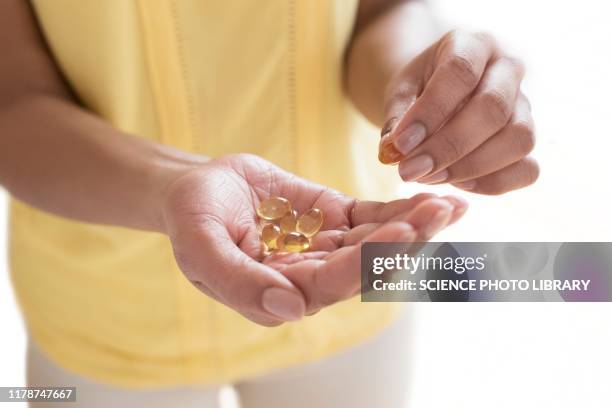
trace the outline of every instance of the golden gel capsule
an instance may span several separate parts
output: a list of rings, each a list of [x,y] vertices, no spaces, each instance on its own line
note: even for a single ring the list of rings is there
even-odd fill
[[[391,138],[388,135],[383,137],[380,144],[378,157],[380,162],[384,164],[396,164],[402,159],[402,155],[395,147]]]
[[[284,241],[286,234],[281,231],[280,235],[279,236],[276,241],[276,250],[280,252],[282,252],[285,250],[284,247]]]
[[[278,220],[286,214],[291,211],[291,203],[286,199],[281,197],[277,197],[273,196],[261,202],[257,208],[257,213],[259,217],[265,220]]]
[[[272,250],[277,248],[277,241],[281,233],[280,228],[273,224],[267,224],[263,226],[261,233],[261,237],[268,250]]]
[[[298,215],[296,210],[293,210],[286,214],[280,219],[279,224],[280,228],[283,233],[287,233],[296,231],[296,226],[298,217],[296,216]]]
[[[296,227],[296,231],[300,233],[309,238],[315,235],[320,229],[323,223],[323,214],[322,210],[316,208],[312,208],[302,215],[298,219]]]
[[[283,236],[282,242],[282,249],[289,252],[297,253],[305,251],[310,248],[310,242],[308,238],[304,235],[298,232],[291,232]]]

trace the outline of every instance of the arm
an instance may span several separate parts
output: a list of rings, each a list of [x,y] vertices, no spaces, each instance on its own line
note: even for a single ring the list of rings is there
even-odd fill
[[[210,160],[124,134],[94,115],[79,107],[57,71],[44,45],[27,2],[20,0],[1,0],[0,5],[0,170],[0,181],[13,195],[35,207],[73,219],[162,232],[168,235],[179,267],[189,281],[205,294],[229,306],[253,321],[265,325],[277,325],[289,320],[297,320],[326,306],[355,295],[360,287],[360,243],[364,241],[424,241],[459,218],[466,210],[466,203],[455,197],[438,198],[432,195],[421,195],[387,204],[357,200],[288,173],[258,157],[250,155],[232,155]],[[263,258],[255,211],[259,201],[275,195],[285,196],[300,212],[316,206],[325,213],[324,231],[313,240],[313,252]]]
[[[346,78],[347,92],[364,115],[383,129],[379,149],[379,160],[386,164],[399,164],[398,172],[403,181],[415,181],[426,184],[450,183],[463,190],[485,194],[499,194],[532,184],[540,174],[537,162],[528,156],[535,144],[530,104],[519,88],[525,71],[521,62],[509,56],[489,34],[455,30],[440,36],[436,35],[435,26],[424,2],[413,0],[361,0],[353,41],[347,53]]]
[[[379,127],[383,126],[385,118],[385,91],[392,77],[410,61],[440,36],[440,30],[426,3],[418,0],[361,0],[352,42],[347,55],[346,74],[347,92],[358,109],[373,123]]]
[[[0,1],[0,111],[0,184],[7,188],[12,195],[34,206],[59,215],[84,221],[159,231],[163,229],[160,204],[164,187],[181,172],[205,162],[205,158],[189,154],[122,133],[79,106],[63,81],[46,49],[29,6],[29,2],[18,0]]]

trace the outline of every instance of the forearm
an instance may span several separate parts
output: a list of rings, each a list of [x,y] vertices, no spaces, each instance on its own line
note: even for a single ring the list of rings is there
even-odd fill
[[[186,153],[120,132],[109,124],[79,107],[70,100],[54,95],[41,93],[22,97],[16,103],[4,105],[0,110],[0,183],[15,197],[33,206],[58,215],[83,221],[159,231],[163,231],[163,222],[161,209],[162,197],[165,186],[183,172],[206,161],[204,157]]]
[[[355,105],[370,121],[378,126],[382,126],[384,119],[384,98],[387,85],[391,77],[437,38],[440,33],[426,3],[422,1],[387,1],[382,9],[366,5],[367,1],[362,0],[362,3],[352,42],[347,54],[345,73],[347,93]]]

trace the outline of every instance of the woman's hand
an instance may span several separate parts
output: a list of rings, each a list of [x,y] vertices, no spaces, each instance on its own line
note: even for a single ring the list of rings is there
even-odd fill
[[[264,325],[276,325],[314,313],[323,307],[355,295],[360,290],[360,243],[364,241],[410,242],[428,240],[438,231],[457,220],[467,209],[466,202],[456,197],[439,198],[430,194],[421,194],[412,198],[385,203],[355,200],[329,188],[314,184],[288,173],[256,156],[241,154],[219,158],[188,172],[171,183],[167,190],[164,208],[165,228],[172,242],[177,262],[187,279],[204,293],[236,310],[249,319]],[[286,197],[300,213],[312,207],[320,208],[326,216],[323,227],[313,240],[312,251],[296,254],[276,254],[265,258],[262,253],[255,210],[259,202],[271,196]]]
[[[379,159],[385,163],[399,162],[398,172],[404,181],[415,181],[428,184],[450,183],[462,189],[485,194],[499,194],[532,184],[538,177],[539,171],[537,163],[527,156],[533,148],[535,140],[529,102],[519,89],[525,71],[521,62],[505,54],[492,37],[486,34],[454,31],[445,35],[413,60],[392,78],[386,92],[386,121],[380,142]]]

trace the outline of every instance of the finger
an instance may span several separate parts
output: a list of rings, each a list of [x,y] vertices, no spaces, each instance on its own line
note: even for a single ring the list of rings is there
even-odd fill
[[[472,152],[446,169],[444,182],[453,183],[478,178],[497,171],[525,157],[533,150],[535,143],[534,125],[527,99],[522,95],[517,99],[515,111],[511,120],[503,129]],[[439,172],[418,181],[425,184],[437,183],[441,179]]]
[[[407,155],[427,137],[437,131],[462,104],[478,85],[489,61],[496,55],[496,42],[487,34],[476,34],[460,31],[453,31],[445,36],[436,46],[426,51],[433,63],[433,72],[426,82],[423,92],[396,124],[386,141],[382,141],[382,148],[389,153],[381,153],[383,159],[397,159],[397,154],[392,154],[393,150],[403,156]],[[405,91],[411,87],[401,83],[397,87],[400,96],[391,96],[387,122],[393,121],[397,111],[394,105],[412,97]],[[403,75],[403,82],[409,84],[415,82],[423,72],[422,63],[417,59],[416,63],[408,65]]]
[[[431,193],[420,193],[408,199],[403,199],[391,201],[386,203],[374,201],[357,201],[354,206],[351,212],[350,221],[352,227],[368,223],[379,223],[388,221],[397,215],[413,209],[417,205],[423,201],[436,197],[436,195]]]
[[[326,231],[321,231],[311,238],[311,250],[318,251],[324,251],[329,252],[333,251],[337,249],[343,245],[344,237],[347,231],[341,230],[324,230]]]
[[[366,239],[367,236],[373,233],[376,229],[380,228],[384,224],[380,223],[365,223],[367,224],[362,224],[346,232],[343,238],[342,246],[351,246],[359,243]]]
[[[282,272],[303,291],[307,301],[307,313],[323,306],[332,304],[350,297],[360,286],[360,275],[361,245],[354,245],[341,248],[330,255],[326,260],[306,261],[292,265]],[[416,231],[408,224],[404,222],[391,222],[377,229],[367,237],[365,241],[380,242],[412,242],[416,237]]]
[[[398,215],[391,220],[393,222],[400,221],[408,223],[417,231],[418,240],[423,241],[428,241],[438,232],[447,226],[453,216],[454,209],[454,205],[448,200],[440,198],[435,198],[424,201],[418,205],[411,211],[407,213],[403,213]]]
[[[313,250],[311,251],[296,253],[283,252],[273,253],[269,255],[262,260],[263,263],[277,270],[281,271],[289,265],[306,260],[310,260],[323,259],[330,254],[328,251]]]
[[[529,156],[494,173],[475,179],[463,182],[453,183],[454,186],[464,190],[476,193],[491,195],[497,195],[528,186],[534,183],[539,176],[539,167],[536,161]]]
[[[437,232],[448,224],[452,217],[453,207],[448,200],[438,199],[425,200],[418,205],[400,221],[391,221],[377,228],[373,227],[374,231],[366,236],[363,240],[351,246],[345,246],[333,252],[323,261],[307,261],[293,265],[283,271],[303,292],[307,300],[307,313],[329,304],[342,300],[354,294],[360,288],[360,242],[413,242],[418,239],[422,241],[428,240]]]
[[[463,198],[456,196],[450,195],[442,197],[442,198],[450,202],[455,208],[449,221],[447,225],[451,225],[455,223],[468,211],[469,205],[467,201]]]
[[[439,198],[446,201],[451,204],[453,208],[449,225],[454,223],[460,219],[463,214],[467,211],[468,207],[468,202],[464,199],[460,197],[451,195],[446,196]],[[405,213],[403,214],[399,214],[391,219],[392,221],[398,220],[406,219],[406,215],[410,216],[410,213]]]
[[[367,224],[362,224],[347,231],[333,230],[322,231],[315,235],[311,240],[311,249],[317,251],[324,251],[328,253],[336,250],[344,246],[354,245],[354,244],[359,242],[376,229],[382,225],[381,223],[365,223]]]
[[[401,161],[398,170],[404,182],[417,180],[429,174],[437,174],[437,182],[445,181],[448,173],[445,169],[478,147],[507,124],[514,109],[524,71],[520,62],[513,59],[503,57],[492,63],[485,73],[481,83],[466,105],[435,134],[424,142],[409,154],[407,158]]]
[[[270,321],[280,321],[299,320],[305,313],[305,302],[302,294],[291,282],[279,272],[268,266],[256,261],[240,250],[229,236],[225,227],[216,220],[207,219],[193,229],[181,232],[180,239],[175,238],[172,242],[181,242],[174,247],[177,261],[185,276],[198,288],[208,295],[221,302],[260,324],[270,324]]]
[[[365,237],[373,232],[383,224],[379,223],[366,223],[358,226],[345,233],[339,235],[335,243],[337,247],[353,245],[362,241]],[[460,197],[454,196],[446,196],[441,198],[451,204],[453,208],[451,212],[451,216],[448,225],[455,223],[468,210],[468,204],[466,200]],[[389,221],[408,220],[414,217],[416,226],[420,225],[418,220],[426,216],[426,215],[410,212],[415,210],[414,207],[409,210],[403,212],[399,212],[393,216],[385,219],[384,221]],[[418,202],[423,202],[427,200],[428,194],[422,194],[422,199]],[[325,250],[331,251],[333,247],[329,246]],[[422,211],[425,207],[421,206],[418,211]],[[431,208],[431,203],[426,207]],[[432,198],[436,196],[431,195]]]

